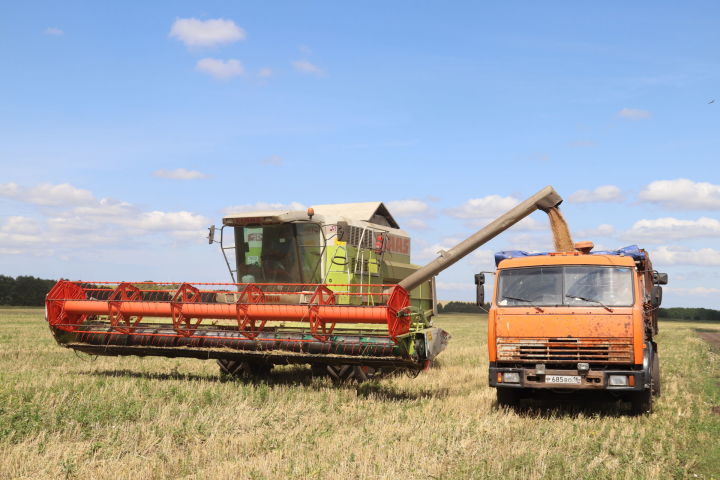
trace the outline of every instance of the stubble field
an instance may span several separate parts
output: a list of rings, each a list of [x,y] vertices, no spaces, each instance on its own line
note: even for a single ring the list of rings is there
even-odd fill
[[[699,338],[695,330],[720,331],[718,324],[663,322],[658,340],[661,351],[663,392],[652,415],[631,417],[625,404],[581,402],[566,396],[525,404],[519,411],[498,408],[494,390],[487,387],[486,318],[479,316],[440,316],[435,323],[453,334],[449,348],[440,357],[437,365],[415,378],[395,376],[360,384],[333,385],[328,379],[311,377],[309,367],[277,367],[266,381],[221,380],[214,362],[185,359],[90,357],[56,346],[44,321],[42,309],[2,309],[0,315],[0,478],[267,479],[283,478],[399,479],[532,478],[618,479],[720,478],[720,417],[712,408],[720,404],[720,352]]]

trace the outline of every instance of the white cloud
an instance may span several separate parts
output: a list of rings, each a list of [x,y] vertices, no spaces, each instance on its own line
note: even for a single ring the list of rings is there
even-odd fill
[[[227,79],[244,74],[244,68],[241,62],[235,59],[224,60],[212,58],[203,58],[196,63],[196,70],[206,73],[217,79]]]
[[[403,200],[391,201],[387,203],[389,209],[392,214],[399,217],[404,217],[420,215],[427,215],[431,214],[431,209],[428,204],[420,200],[409,199],[407,200]]]
[[[666,293],[670,293],[678,295],[701,296],[715,296],[720,294],[720,288],[696,287],[686,288],[682,287],[678,287],[664,286],[663,289]]]
[[[49,27],[43,32],[47,35],[54,36],[60,36],[64,35],[64,31],[59,28],[55,27]]]
[[[482,267],[488,269],[493,269],[495,265],[495,259],[494,252],[490,250],[476,250],[468,256],[470,264],[478,267]]]
[[[669,217],[665,217],[652,220],[644,219],[638,221],[627,231],[623,233],[622,238],[630,241],[637,242],[642,241],[652,243],[658,243],[668,240],[672,240],[705,237],[716,237],[720,236],[720,221],[716,219],[706,217],[702,217],[696,220],[685,220]]]
[[[627,119],[634,120],[646,119],[651,117],[651,113],[647,110],[628,108],[622,108],[618,113],[619,117]]]
[[[454,237],[446,237],[437,242],[430,245],[421,241],[416,244],[413,253],[416,259],[425,260],[433,259],[439,255],[439,252],[450,249],[462,241],[464,238]]]
[[[663,246],[653,249],[652,256],[653,263],[657,266],[662,265],[686,265],[709,266],[720,266],[720,250],[709,248],[705,248],[694,250],[689,248],[677,246]]]
[[[521,202],[513,196],[502,197],[498,195],[490,195],[482,198],[469,199],[460,207],[448,209],[448,214],[454,218],[467,219],[493,219],[503,214]]]
[[[258,211],[278,210],[289,211],[303,211],[307,208],[302,204],[298,202],[291,202],[287,204],[282,203],[260,202],[253,204],[247,204],[231,206],[222,210],[223,214],[228,215],[239,213]]]
[[[419,219],[410,218],[412,219],[407,219],[402,221],[401,228],[405,228],[415,230],[427,230],[431,228],[423,221]]]
[[[206,47],[232,43],[240,40],[244,40],[246,36],[245,30],[236,25],[233,20],[218,19],[200,20],[193,18],[179,19],[178,17],[172,26],[169,36],[177,39],[182,42],[187,46],[196,47]]]
[[[532,233],[523,233],[512,235],[502,243],[507,246],[502,249],[504,250],[520,250],[530,252],[554,251],[554,248],[552,236],[548,228],[545,233],[540,234]]]
[[[321,75],[324,73],[322,69],[307,60],[298,60],[292,62],[293,67],[298,71],[302,73],[308,74]]]
[[[267,67],[262,67],[258,72],[258,77],[263,78],[268,78],[272,76],[273,75],[273,71],[271,68]]]
[[[593,190],[580,190],[572,194],[568,197],[568,201],[572,203],[608,202],[610,202],[622,200],[622,195],[621,191],[617,186],[611,185],[598,186]]]
[[[448,293],[452,296],[454,292],[461,291],[475,291],[476,287],[472,281],[468,282],[451,282],[437,281],[436,286],[437,289],[442,292],[441,295]]]
[[[208,221],[205,217],[185,211],[172,212],[154,211],[149,212],[143,212],[139,216],[128,219],[124,219],[121,223],[129,227],[144,231],[171,231],[175,232],[188,231],[201,231],[207,226]]]
[[[452,217],[466,220],[465,224],[470,228],[477,229],[483,227],[520,203],[517,198],[510,196],[503,197],[498,195],[490,195],[485,197],[470,199],[459,207],[453,208],[446,210],[447,214]],[[548,228],[548,224],[537,220],[531,217],[527,217],[511,227],[514,231],[523,230],[540,230]]]
[[[612,236],[615,232],[615,227],[609,224],[601,224],[596,227],[597,228],[580,230],[576,233],[578,238],[590,238],[601,236]]]
[[[45,183],[32,187],[23,187],[11,182],[4,184],[0,184],[0,197],[9,198],[32,204],[46,206],[53,206],[74,205],[83,204],[94,201],[94,197],[90,191],[76,188],[67,183],[54,185]]]
[[[166,212],[154,210],[145,211],[129,203],[105,198],[98,200],[89,191],[78,189],[68,184],[54,185],[44,184],[33,187],[22,187],[15,184],[2,184],[0,188],[0,193],[9,198],[41,207],[33,217],[14,216],[8,217],[0,225],[0,253],[22,255],[55,254],[69,256],[94,249],[100,251],[109,246],[116,248],[136,248],[138,244],[148,240],[151,235],[159,236],[161,245],[171,239],[202,239],[209,220],[200,215],[188,211]]]
[[[207,178],[207,175],[201,172],[193,170],[189,170],[184,168],[180,168],[172,170],[159,169],[154,172],[154,176],[162,178],[178,180],[187,180],[200,179]]]
[[[284,161],[282,157],[278,155],[271,155],[271,156],[264,158],[262,161],[263,164],[273,166],[279,167],[283,165]]]
[[[720,209],[720,186],[706,182],[695,182],[691,180],[682,178],[673,180],[664,180],[654,181],[644,187],[637,197],[644,202],[656,203],[668,208],[681,209]]]
[[[10,216],[0,228],[0,231],[8,233],[33,234],[41,232],[38,224],[34,219],[22,216]]]

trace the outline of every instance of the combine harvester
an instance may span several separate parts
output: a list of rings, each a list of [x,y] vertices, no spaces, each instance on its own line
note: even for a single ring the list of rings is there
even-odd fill
[[[59,281],[46,297],[46,317],[56,341],[65,347],[95,355],[186,357],[217,360],[222,372],[235,375],[264,375],[277,364],[310,364],[315,374],[328,374],[338,380],[363,380],[382,371],[402,369],[420,372],[446,347],[450,334],[431,325],[436,306],[434,276],[536,210],[550,211],[563,201],[553,188],[548,186],[422,268],[410,264],[410,239],[382,203],[320,205],[305,211],[254,212],[224,217],[219,243],[234,283],[194,284]],[[213,244],[216,231],[212,225],[209,238]]]

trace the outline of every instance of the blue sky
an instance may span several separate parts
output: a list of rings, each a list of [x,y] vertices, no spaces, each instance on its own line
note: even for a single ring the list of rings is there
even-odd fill
[[[419,264],[549,183],[566,199],[563,208],[576,240],[593,240],[599,247],[614,248],[636,243],[652,252],[656,267],[671,273],[664,305],[720,307],[720,82],[720,6],[715,2],[511,2],[356,2],[203,2],[14,2],[0,6],[0,256],[1,274],[97,280],[227,281],[228,276],[218,251],[202,241],[206,225],[219,222],[225,208],[383,200],[413,237],[413,259]],[[548,250],[551,246],[545,215],[533,213],[532,220],[511,229],[439,277],[439,296],[444,299],[471,299],[473,271],[492,269],[491,252],[513,248]]]

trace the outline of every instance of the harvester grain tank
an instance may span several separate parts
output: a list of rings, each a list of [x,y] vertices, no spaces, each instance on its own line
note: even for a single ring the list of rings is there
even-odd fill
[[[327,373],[338,379],[362,378],[387,369],[421,370],[446,347],[449,334],[431,323],[436,304],[434,276],[537,209],[549,210],[563,201],[551,187],[546,187],[423,268],[410,263],[410,237],[403,231],[383,203],[317,205],[305,211],[276,211],[246,212],[226,216],[218,232],[211,226],[210,243],[219,232],[219,243],[233,283],[177,283],[83,282],[61,281],[47,294],[47,320],[56,339],[63,346],[92,354],[185,357],[217,360],[224,373],[264,374],[277,364],[310,364],[316,373]]]
[[[497,274],[488,322],[489,384],[497,389],[497,403],[511,405],[542,390],[605,392],[630,401],[633,412],[638,414],[651,411],[654,396],[660,395],[660,370],[658,346],[654,339],[658,331],[657,312],[662,300],[662,285],[667,284],[667,275],[654,270],[648,252],[633,245],[614,251],[592,251],[592,242],[580,242],[574,252],[557,252],[530,254],[518,250],[496,253]],[[483,277],[479,275],[479,282],[482,289]]]

